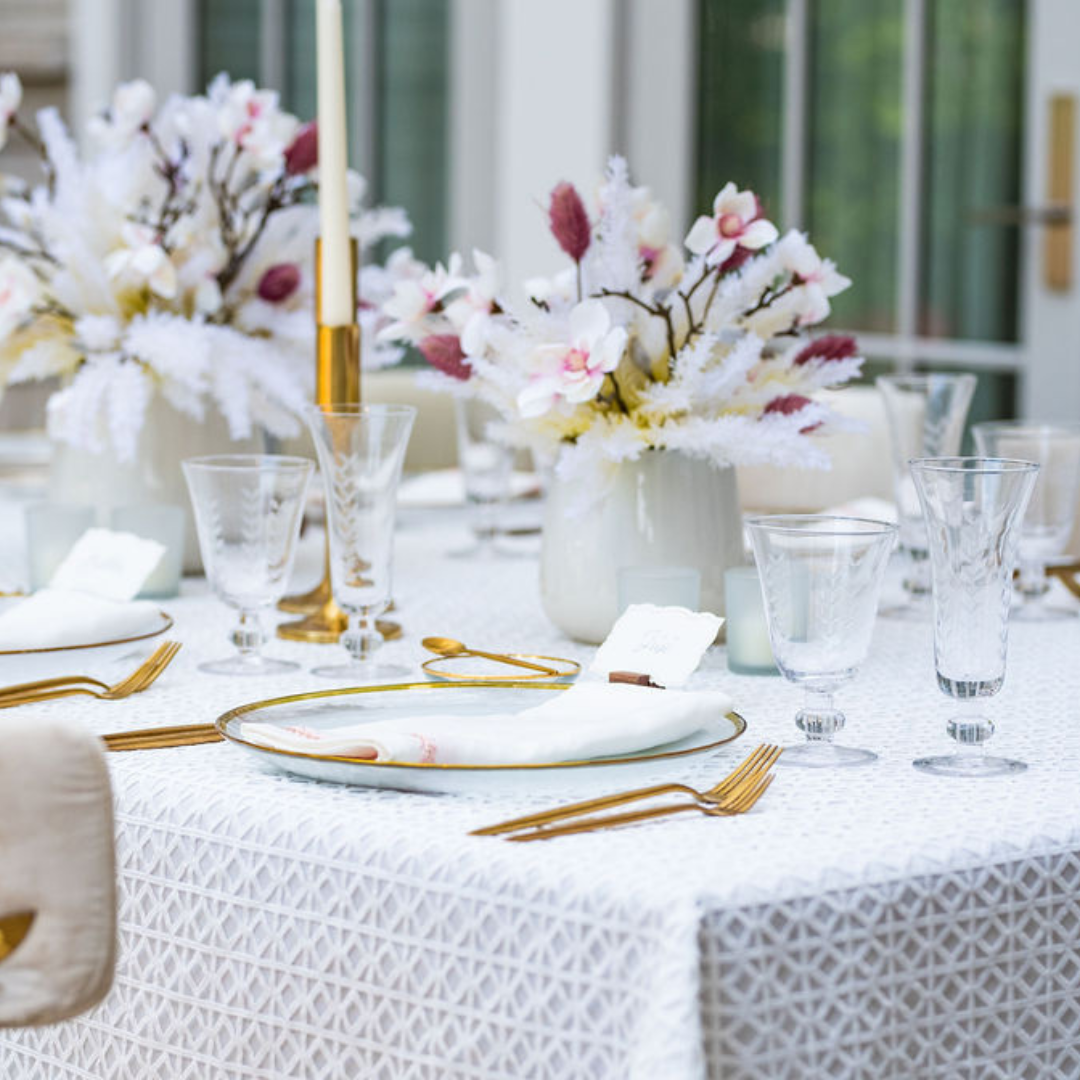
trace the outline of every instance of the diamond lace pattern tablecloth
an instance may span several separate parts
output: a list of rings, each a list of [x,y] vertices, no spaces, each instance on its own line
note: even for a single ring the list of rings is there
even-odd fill
[[[77,1022],[0,1038],[0,1075],[7,1080],[327,1080],[579,1078],[896,1078],[1077,1078],[1080,1064],[1080,623],[1013,626],[1007,687],[990,707],[999,724],[998,749],[1030,762],[1028,773],[992,782],[942,780],[914,772],[911,758],[943,746],[948,704],[934,686],[929,625],[881,622],[860,681],[842,695],[852,742],[881,752],[877,765],[843,772],[782,771],[756,813],[727,821],[688,816],[634,829],[525,846],[465,835],[470,828],[553,802],[551,793],[443,798],[333,787],[289,779],[226,745],[113,756],[121,878],[121,958],[115,990],[103,1005]],[[440,556],[456,539],[457,518],[427,517],[400,529],[396,596],[407,639],[386,647],[387,657],[418,663],[422,633],[443,633],[485,646],[590,658],[551,629],[540,609],[534,560],[509,560],[486,566]],[[212,718],[237,703],[325,685],[305,674],[253,681],[199,675],[196,662],[226,651],[230,615],[195,588],[170,606],[186,649],[152,691],[124,702],[56,702],[35,708],[78,715],[97,732]],[[710,759],[679,766],[680,778],[708,783],[760,741],[791,741],[798,692],[778,679],[733,678],[715,649],[696,680],[731,688],[750,724],[748,737]],[[310,664],[326,650],[274,641],[269,649]]]

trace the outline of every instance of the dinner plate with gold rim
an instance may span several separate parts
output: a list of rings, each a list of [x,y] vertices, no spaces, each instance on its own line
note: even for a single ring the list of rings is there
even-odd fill
[[[513,712],[538,704],[567,688],[567,683],[486,683],[422,682],[328,689],[267,700],[237,707],[219,716],[215,724],[225,739],[276,769],[299,777],[347,785],[431,793],[474,794],[514,790],[567,789],[613,790],[620,786],[634,786],[635,777],[675,771],[689,759],[713,753],[742,736],[747,722],[736,712],[717,716],[696,732],[676,741],[631,754],[577,761],[484,765],[366,761],[336,756],[279,750],[255,744],[242,736],[244,722],[302,725],[317,730],[354,724],[365,718],[376,720],[446,711],[448,704],[460,715],[478,715]]]

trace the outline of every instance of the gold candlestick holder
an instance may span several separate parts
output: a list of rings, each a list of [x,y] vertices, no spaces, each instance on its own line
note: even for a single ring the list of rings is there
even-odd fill
[[[316,378],[315,403],[324,406],[335,403],[360,404],[360,327],[355,321],[349,324],[330,326],[318,324],[316,338]],[[347,627],[349,619],[333,599],[329,560],[329,524],[328,520],[323,577],[317,586],[309,592],[284,598],[278,605],[280,610],[305,616],[298,620],[278,625],[277,634],[283,639],[319,643],[335,643]],[[317,239],[315,255],[315,311],[321,311],[321,243]],[[384,639],[391,640],[402,635],[401,625],[381,618],[376,624]],[[358,268],[358,246],[355,238],[351,244],[352,256],[353,296]]]

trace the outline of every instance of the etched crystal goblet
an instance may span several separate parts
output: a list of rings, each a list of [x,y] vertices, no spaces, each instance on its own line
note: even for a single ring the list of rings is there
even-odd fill
[[[496,409],[484,400],[474,398],[458,399],[454,401],[457,451],[474,542],[470,547],[451,553],[458,557],[492,558],[502,554],[496,543],[501,523],[500,516],[510,496],[514,453],[513,448],[501,441],[492,429],[500,418]]]
[[[833,738],[845,725],[845,716],[833,703],[834,692],[854,678],[869,649],[883,576],[898,531],[895,525],[874,520],[822,515],[769,515],[748,519],[747,526],[761,579],[769,635],[777,665],[784,677],[806,690],[805,706],[795,715],[796,726],[805,734],[807,742],[784,750],[781,762],[812,767],[849,766],[876,760],[872,751],[835,745]]]
[[[1044,601],[1049,589],[1046,567],[1050,560],[1064,552],[1074,524],[1080,487],[1080,424],[1000,421],[976,424],[972,429],[979,454],[986,456],[1027,460],[1039,464],[1040,470],[1020,528],[1019,545],[1019,576],[1015,588],[1022,602],[1012,610],[1012,617],[1027,620],[1076,619],[1075,609],[1051,606]]]
[[[225,675],[260,675],[278,673],[300,667],[294,662],[268,658],[260,652],[265,639],[258,613],[276,604],[285,592],[294,559],[303,512],[304,498],[314,465],[307,459],[273,455],[219,455],[187,459],[181,463],[192,501],[203,564],[208,581],[218,598],[239,612],[239,622],[230,637],[238,652],[234,657],[199,664],[200,670]]]
[[[1020,771],[1027,767],[1022,762],[986,755],[983,748],[994,732],[994,722],[983,714],[983,701],[999,692],[1005,677],[1009,612],[1021,522],[1040,468],[1033,462],[993,458],[962,458],[916,459],[910,466],[927,522],[933,593],[935,667],[938,685],[942,692],[959,703],[957,713],[948,721],[948,734],[962,747],[959,753],[922,758],[913,763],[918,770],[953,776],[986,776]]]
[[[333,597],[350,621],[340,640],[350,656],[347,662],[316,667],[313,674],[361,682],[409,675],[408,667],[376,663],[375,654],[384,641],[376,626],[376,618],[387,610],[391,600],[393,540],[397,491],[416,409],[406,405],[332,405],[306,409],[306,418],[314,439],[325,487]]]
[[[875,381],[883,397],[890,438],[899,528],[899,546],[906,566],[903,579],[904,599],[901,603],[884,607],[881,614],[894,617],[930,620],[930,578],[925,520],[907,464],[914,458],[953,456],[960,453],[963,430],[977,380],[974,374],[927,373],[923,374],[898,374],[881,376]]]

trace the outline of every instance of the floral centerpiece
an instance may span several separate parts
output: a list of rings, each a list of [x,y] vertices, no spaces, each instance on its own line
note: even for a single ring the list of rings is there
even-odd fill
[[[524,302],[512,303],[502,291],[497,262],[478,251],[470,274],[457,254],[435,268],[418,267],[398,281],[383,309],[390,322],[381,332],[382,340],[414,343],[436,372],[433,382],[451,392],[481,395],[506,417],[506,436],[556,461],[559,476],[584,478],[582,491],[596,496],[619,463],[636,460],[649,449],[674,450],[718,465],[767,464],[828,468],[829,460],[821,441],[807,436],[846,425],[844,420],[812,396],[820,389],[844,383],[860,371],[855,340],[834,335],[812,338],[807,333],[830,314],[830,299],[851,283],[797,231],[780,236],[754,194],[728,183],[715,198],[711,213],[697,218],[682,245],[672,242],[668,214],[643,187],[631,186],[625,161],[615,156],[608,165],[593,217],[573,185],[560,183],[550,195],[549,220],[552,234],[571,262],[565,271],[524,282]]]
[[[414,344],[433,370],[425,377],[450,392],[481,396],[503,415],[503,436],[555,465],[555,482],[545,526],[544,591],[549,614],[573,635],[590,641],[602,637],[614,616],[617,566],[655,562],[701,568],[704,604],[722,612],[723,565],[742,558],[741,529],[732,465],[749,464],[828,468],[829,456],[819,435],[852,426],[814,394],[852,379],[862,364],[853,338],[810,334],[830,313],[830,299],[851,283],[796,230],[781,236],[754,194],[727,183],[679,244],[672,239],[668,214],[643,187],[632,186],[625,160],[615,156],[608,164],[592,215],[574,186],[562,182],[552,191],[548,211],[551,233],[570,262],[557,274],[526,281],[518,301],[503,293],[497,261],[477,251],[471,272],[457,254],[435,268],[415,267],[396,284],[383,309],[389,321],[382,339]]]
[[[232,439],[244,438],[259,426],[283,438],[300,431],[295,413],[310,396],[314,365],[313,250],[319,218],[309,196],[317,184],[317,130],[281,109],[275,93],[219,75],[204,96],[172,96],[159,107],[153,89],[141,80],[119,86],[108,110],[90,123],[82,156],[55,110],[45,108],[32,126],[20,113],[22,90],[16,75],[0,75],[0,150],[10,138],[23,138],[40,154],[44,180],[35,187],[0,175],[0,385],[59,378],[59,387],[47,403],[51,435],[88,451],[112,450],[120,461],[133,460],[150,402],[157,393],[175,410],[198,423],[211,405],[223,415]],[[396,268],[411,265],[406,251],[385,267],[363,267],[361,285],[366,364],[394,363],[401,351],[376,338],[380,302],[391,293]],[[400,209],[362,210],[363,182],[351,176],[355,232],[363,251],[384,237],[407,235],[410,223]]]

